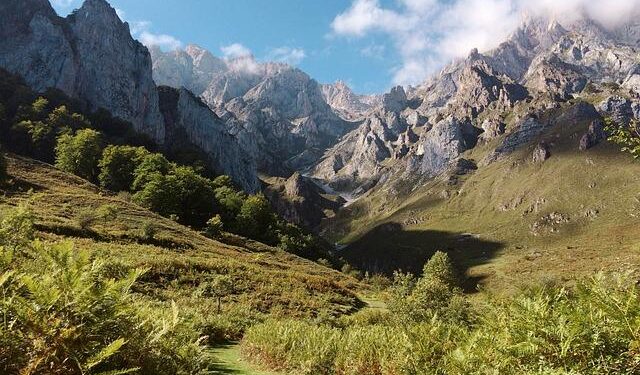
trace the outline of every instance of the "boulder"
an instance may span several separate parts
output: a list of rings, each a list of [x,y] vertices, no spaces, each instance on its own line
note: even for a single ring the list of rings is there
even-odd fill
[[[542,163],[548,159],[551,155],[550,149],[547,143],[545,142],[539,142],[533,151],[533,155],[532,160],[535,163]]]

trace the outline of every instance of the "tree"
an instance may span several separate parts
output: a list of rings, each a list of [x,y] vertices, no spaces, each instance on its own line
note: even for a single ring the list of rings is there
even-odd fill
[[[145,148],[141,147],[123,146],[111,145],[106,147],[98,164],[100,171],[98,178],[101,186],[106,189],[117,192],[130,190],[134,182],[136,170],[149,153]]]
[[[206,223],[206,231],[205,229],[206,235],[207,235],[211,237],[216,238],[220,235],[224,228],[224,225],[221,216],[218,214],[214,216]]]
[[[88,180],[95,180],[98,162],[101,154],[101,136],[99,132],[91,129],[81,129],[73,136],[69,134],[64,134],[59,137],[56,148],[56,166],[62,170],[71,173]]]
[[[631,121],[628,125],[615,123],[610,117],[604,120],[606,125],[605,129],[609,135],[609,140],[623,147],[621,151],[630,153],[636,159],[640,158],[640,123],[635,120]]]
[[[138,192],[134,196],[134,200],[140,204],[166,217],[176,216],[184,224],[201,227],[215,214],[215,194],[211,182],[198,174],[190,167],[176,167],[168,175],[163,175],[157,172],[151,175],[148,183]]]
[[[391,290],[391,300],[389,305],[390,310],[402,320],[421,321],[428,321],[435,316],[450,321],[462,321],[468,319],[468,308],[467,303],[463,298],[456,272],[447,254],[442,252],[436,252],[423,268],[423,276],[417,279],[411,274],[395,273],[394,284]]]
[[[234,284],[233,280],[230,276],[226,275],[217,275],[209,282],[205,282],[203,286],[201,287],[203,296],[208,297],[215,297],[217,300],[217,311],[220,315],[222,306],[221,303],[223,298],[234,292]]]
[[[132,191],[138,191],[143,189],[147,183],[151,180],[153,175],[156,174],[164,175],[168,174],[172,167],[171,163],[161,154],[156,153],[152,154],[147,154],[139,164],[134,172],[134,180],[132,186]]]
[[[255,239],[270,244],[274,244],[277,240],[274,226],[276,218],[267,199],[262,194],[249,196],[244,202],[236,219],[236,223],[239,233],[249,238]]]

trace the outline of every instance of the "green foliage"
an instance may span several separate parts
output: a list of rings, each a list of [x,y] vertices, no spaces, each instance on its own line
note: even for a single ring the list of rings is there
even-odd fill
[[[206,235],[207,235],[213,238],[217,238],[222,232],[224,228],[224,225],[221,216],[217,214],[207,221],[205,231]]]
[[[133,184],[136,177],[136,171],[146,157],[149,153],[145,148],[140,147],[108,145],[104,150],[98,165],[100,169],[98,179],[102,187],[116,192],[131,190]]]
[[[169,174],[165,175],[154,173],[145,187],[134,195],[134,200],[140,204],[166,217],[177,215],[182,223],[201,227],[213,216],[215,207],[215,193],[210,181],[196,173],[191,167],[176,167]]]
[[[92,209],[84,209],[79,212],[75,218],[75,222],[78,228],[84,231],[88,231],[94,225],[98,218],[96,212]]]
[[[97,168],[102,149],[101,144],[101,135],[97,131],[90,129],[78,130],[75,135],[64,134],[58,138],[58,142],[56,148],[56,166],[62,170],[71,173],[88,180],[95,180],[97,172]]]
[[[142,230],[142,238],[146,240],[153,240],[158,231],[157,227],[153,222],[149,221],[145,221],[142,225],[141,232]]]
[[[195,335],[186,331],[178,316],[176,306],[168,314],[140,306],[131,293],[131,288],[144,271],[135,270],[118,279],[104,279],[104,262],[91,259],[88,252],[73,248],[70,243],[50,245],[37,242],[33,245],[35,258],[12,263],[0,270],[0,315],[4,316],[0,324],[0,372],[6,373],[88,374],[112,373],[167,374],[189,374],[199,372],[202,366],[202,352]]]
[[[636,120],[632,120],[628,125],[615,123],[610,117],[605,120],[606,127],[605,128],[609,135],[609,140],[623,147],[621,151],[630,153],[635,159],[640,158],[640,125]]]
[[[99,207],[96,211],[96,216],[102,220],[106,222],[113,221],[117,219],[118,215],[118,209],[115,205],[109,204],[104,204]]]
[[[28,249],[35,235],[35,231],[34,222],[35,218],[30,208],[26,203],[22,203],[17,207],[2,215],[0,222],[0,247],[13,252]]]
[[[222,305],[221,303],[223,298],[233,293],[234,291],[234,282],[232,278],[227,275],[216,275],[209,281],[203,283],[200,287],[200,294],[205,297],[215,297],[217,300],[217,311],[219,315],[222,310]]]
[[[270,202],[262,195],[251,195],[243,203],[239,213],[236,219],[237,223],[237,228],[240,233],[250,238],[261,240],[268,243],[273,242],[275,217],[271,209]]]
[[[435,316],[425,321],[398,321],[393,313],[371,311],[341,320],[337,327],[300,321],[267,321],[249,329],[242,343],[244,352],[251,358],[273,368],[285,368],[294,373],[311,374],[483,374],[635,374],[640,363],[640,291],[631,275],[600,276],[582,281],[572,290],[550,286],[536,287],[509,298],[491,299],[477,310],[473,323],[467,324]],[[421,280],[405,276],[403,286],[409,290],[417,287]],[[426,277],[432,282],[437,278]]]
[[[131,185],[133,191],[137,191],[142,190],[155,174],[165,175],[168,174],[172,167],[169,161],[161,154],[156,153],[152,154],[147,153],[142,160],[137,166],[134,172],[134,180],[132,186]]]

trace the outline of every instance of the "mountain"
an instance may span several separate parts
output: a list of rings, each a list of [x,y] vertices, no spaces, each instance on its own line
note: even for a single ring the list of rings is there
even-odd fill
[[[158,49],[151,49],[154,63],[154,78],[159,83],[175,87],[185,87],[201,98],[227,125],[230,133],[236,136],[247,153],[255,157],[260,171],[270,175],[289,177],[294,171],[303,169],[317,160],[326,148],[333,146],[339,138],[355,126],[337,116],[325,100],[321,86],[302,71],[289,65],[278,63],[259,63],[251,56],[223,59],[217,58],[207,51],[191,44],[184,50],[165,52]]]
[[[0,18],[5,26],[0,32],[0,67],[22,76],[35,91],[42,92],[49,89],[59,89],[69,96],[83,102],[88,112],[103,108],[111,112],[114,116],[131,123],[138,132],[148,135],[161,147],[170,147],[176,140],[177,131],[185,133],[188,140],[208,153],[211,169],[231,176],[238,185],[249,192],[257,192],[260,188],[255,161],[241,150],[239,138],[230,133],[221,120],[198,99],[184,91],[178,91],[176,96],[166,95],[162,104],[153,76],[151,55],[146,47],[132,38],[128,23],[121,21],[116,12],[105,0],[86,0],[80,8],[64,18],[58,16],[47,0],[11,0],[0,3]],[[183,57],[194,65],[189,73],[195,80],[201,72],[214,70],[221,62],[195,48],[188,48]],[[190,82],[190,86],[198,86],[195,82]],[[187,72],[180,79],[186,79]]]
[[[334,189],[357,199],[322,226],[323,236],[344,245],[339,254],[352,263],[371,272],[391,272],[397,269],[419,272],[422,265],[437,250],[446,250],[464,269],[473,285],[480,283],[493,290],[509,290],[545,278],[566,280],[602,269],[615,269],[638,262],[633,248],[640,239],[636,210],[637,192],[640,187],[638,164],[606,139],[602,118],[609,117],[624,123],[640,119],[640,95],[638,91],[640,45],[625,30],[636,30],[633,24],[612,31],[588,19],[565,25],[549,19],[529,19],[504,43],[490,52],[471,51],[468,57],[454,62],[409,93],[397,87],[385,96],[383,106],[366,116],[362,124],[326,153],[310,175],[324,180]]]
[[[33,89],[40,91],[50,88],[60,89],[68,95],[85,101],[88,110],[107,109],[115,116],[132,123],[135,129],[148,135],[161,144],[164,140],[164,128],[159,108],[157,91],[152,78],[150,54],[142,44],[132,38],[127,24],[121,21],[112,7],[105,0],[86,0],[82,7],[65,18],[58,17],[47,0],[7,0],[0,3],[0,16],[3,26],[0,32],[0,66],[13,73],[20,74]]]
[[[343,118],[350,121],[357,120],[365,116],[367,113],[380,104],[381,100],[381,96],[377,95],[356,95],[344,81],[338,81],[332,84],[322,84],[321,89],[326,102]]]
[[[590,82],[594,84],[612,82],[632,91],[638,88],[638,47],[619,35],[626,35],[621,31],[610,31],[592,21],[583,20],[564,26],[551,19],[530,18],[505,42],[495,49],[486,53],[472,51],[467,58],[456,61],[407,94],[399,87],[384,96],[382,106],[368,114],[357,129],[348,134],[335,146],[326,152],[321,161],[314,166],[312,175],[328,182],[332,187],[350,194],[359,194],[401,172],[403,179],[431,178],[443,172],[466,151],[475,147],[479,139],[487,140],[504,133],[504,118],[513,115],[513,108],[524,103],[530,103],[532,113],[556,106],[582,92]],[[626,26],[626,30],[635,30],[633,26]]]

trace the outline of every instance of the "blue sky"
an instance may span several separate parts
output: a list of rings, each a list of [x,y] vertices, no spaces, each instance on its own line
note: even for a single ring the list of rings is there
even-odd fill
[[[194,43],[206,48],[215,54],[251,52],[259,61],[278,60],[293,63],[322,83],[344,80],[358,93],[378,93],[386,91],[394,85],[417,85],[453,60],[466,56],[475,47],[481,52],[497,47],[522,23],[524,17],[546,16],[567,24],[585,15],[600,22],[607,28],[627,22],[640,16],[640,0],[110,0],[112,6],[120,11],[122,18],[131,24],[134,35],[146,44],[161,44],[168,48]],[[59,13],[64,14],[79,6],[82,0],[51,0]]]
[[[357,91],[365,93],[381,92],[387,90],[392,84],[393,69],[399,62],[389,44],[389,37],[381,34],[355,38],[333,35],[331,25],[334,18],[350,6],[350,2],[345,0],[139,0],[110,0],[111,6],[124,12],[123,17],[132,24],[143,21],[151,23],[143,25],[149,33],[170,35],[184,44],[194,43],[206,48],[218,56],[222,55],[221,47],[237,43],[249,48],[259,60],[278,58],[292,50],[304,51],[304,58],[300,59],[300,51],[294,60],[301,69],[320,82],[332,82],[339,79],[346,81]],[[52,3],[62,16],[81,4],[81,0],[59,0]]]

